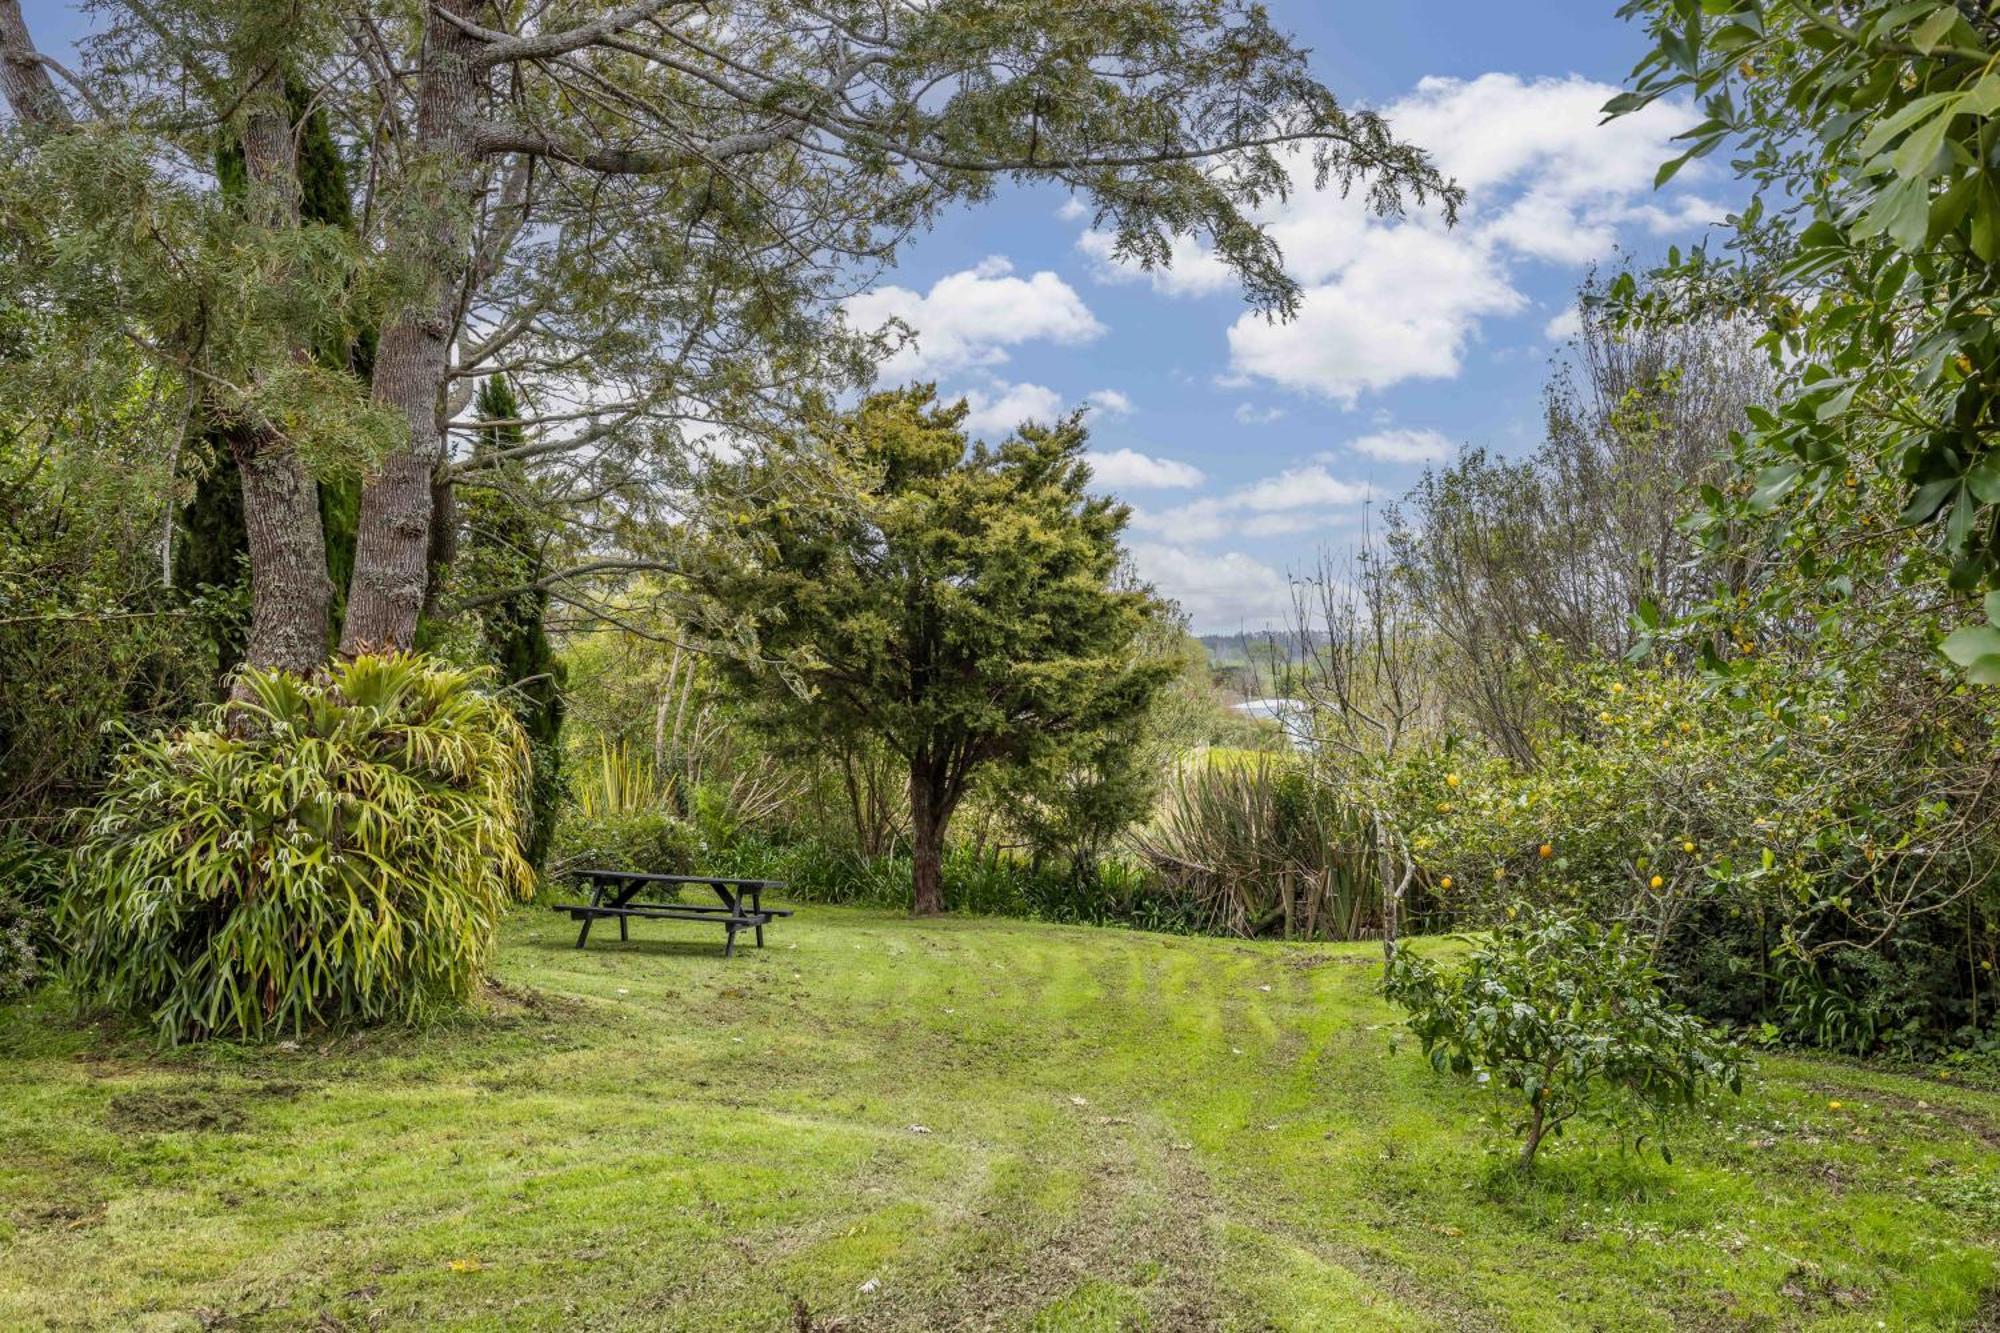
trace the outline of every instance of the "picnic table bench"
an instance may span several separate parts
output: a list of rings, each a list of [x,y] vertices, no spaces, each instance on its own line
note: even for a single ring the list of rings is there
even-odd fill
[[[761,907],[762,890],[784,888],[784,881],[693,875],[669,875],[591,869],[575,872],[577,878],[592,884],[589,903],[558,903],[553,908],[582,923],[575,947],[584,948],[596,918],[617,918],[621,940],[629,939],[628,927],[630,918],[685,920],[724,925],[727,933],[725,957],[732,956],[738,930],[754,929],[757,946],[764,947],[764,926],[776,918],[791,916],[791,911]],[[709,886],[721,900],[717,906],[676,901],[635,903],[636,896],[650,885],[699,885]]]

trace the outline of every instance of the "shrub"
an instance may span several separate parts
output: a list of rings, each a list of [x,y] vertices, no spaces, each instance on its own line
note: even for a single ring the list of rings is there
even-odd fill
[[[44,956],[39,941],[45,929],[45,913],[10,886],[0,884],[0,1002],[22,995],[41,980],[44,972]]]
[[[1219,762],[1201,756],[1184,765],[1168,782],[1153,824],[1133,839],[1149,865],[1200,930],[1248,936],[1280,934],[1288,938],[1362,939],[1380,918],[1380,894],[1365,813],[1312,782],[1299,763],[1284,756],[1227,752]]]
[[[0,1002],[17,997],[45,978],[55,954],[48,905],[62,879],[62,856],[41,842],[18,834],[0,834]]]
[[[1387,785],[1390,815],[1420,866],[1420,888],[1462,928],[1493,924],[1516,899],[1627,926],[1655,940],[1671,994],[1707,1018],[1741,1024],[1774,1023],[1786,1038],[1866,1054],[1931,1055],[1944,1043],[1973,1041],[1994,1010],[1982,997],[2000,953],[2000,878],[1993,869],[2000,836],[2000,791],[1989,781],[2000,712],[1991,695],[1964,690],[1942,666],[1930,675],[1815,674],[1774,648],[1733,667],[1726,680],[1598,662],[1552,669],[1543,697],[1569,717],[1570,733],[1545,739],[1533,766],[1516,766],[1472,743],[1452,740],[1401,755]]]
[[[1409,1023],[1435,1068],[1474,1077],[1494,1093],[1497,1109],[1523,1137],[1520,1166],[1530,1170],[1543,1139],[1576,1118],[1606,1124],[1642,1148],[1651,1129],[1655,1141],[1676,1115],[1697,1109],[1713,1085],[1740,1092],[1743,1064],[1736,1047],[1666,1000],[1646,948],[1622,927],[1604,929],[1582,918],[1553,913],[1504,925],[1476,945],[1463,967],[1447,972],[1405,950],[1393,962],[1386,981],[1387,995],[1409,1011]]]
[[[74,880],[58,915],[75,948],[68,969],[81,998],[145,1015],[168,1040],[225,1035],[252,1039],[323,1024],[417,1019],[471,995],[490,956],[494,929],[509,897],[524,894],[533,881],[518,844],[528,760],[523,732],[506,708],[476,688],[483,676],[417,657],[392,655],[335,665],[320,679],[247,672],[248,700],[216,710],[205,724],[137,743],[124,753],[75,853]]]
[[[550,878],[562,877],[588,867],[663,874],[694,873],[698,840],[692,826],[663,809],[622,810],[593,814],[574,807],[558,822],[549,865]]]

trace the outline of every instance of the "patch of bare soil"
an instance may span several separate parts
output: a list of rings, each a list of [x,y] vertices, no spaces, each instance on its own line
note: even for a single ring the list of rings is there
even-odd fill
[[[117,1093],[110,1099],[105,1116],[106,1128],[124,1135],[181,1132],[235,1133],[247,1127],[248,1117],[240,1095],[207,1088],[145,1089]]]

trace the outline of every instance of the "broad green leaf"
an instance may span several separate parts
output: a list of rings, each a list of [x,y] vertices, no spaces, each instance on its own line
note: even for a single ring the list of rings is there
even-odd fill
[[[1963,547],[1970,533],[1976,513],[1977,506],[1969,487],[1961,487],[1958,492],[1946,525],[1946,539],[1952,550]]]
[[[1943,5],[1936,10],[1912,33],[1912,42],[1922,53],[1929,54],[1943,44],[1960,19],[1955,6]]]
[[[1906,525],[1921,523],[1932,517],[1959,483],[1958,478],[1944,478],[1920,484],[1915,490],[1909,503],[1900,516],[1900,521]]]
[[[1749,501],[1750,510],[1759,513],[1769,512],[1795,486],[1803,465],[1795,461],[1769,467],[1759,474]]]
[[[1821,422],[1826,422],[1845,414],[1851,404],[1859,385],[1857,381],[1830,395],[1820,402],[1815,409],[1815,418]]]
[[[1984,503],[2000,503],[2000,450],[1993,450],[1982,456],[1965,475],[1965,482],[1972,495]]]
[[[1970,241],[1973,251],[1984,263],[2000,262],[2000,188],[1996,188],[1992,175],[1986,171],[1981,171],[1977,198],[1973,208]]]
[[[1898,147],[1892,158],[1892,168],[1898,176],[1907,179],[1928,179],[1935,174],[1932,168],[1944,143],[1945,137],[1957,114],[1955,101],[1911,132]]]
[[[1955,631],[1942,642],[1941,649],[1947,658],[1959,666],[1968,668],[1980,660],[1989,658],[2000,662],[2000,628],[1987,624],[1965,626]]]
[[[1946,91],[1917,98],[1876,125],[1864,139],[1858,151],[1864,159],[1872,157],[1895,138],[1927,117],[1936,113],[1946,104],[1962,98],[1966,94],[1956,91]]]
[[[2000,72],[1988,71],[1965,94],[1960,108],[1963,112],[1986,118],[2000,111]]]

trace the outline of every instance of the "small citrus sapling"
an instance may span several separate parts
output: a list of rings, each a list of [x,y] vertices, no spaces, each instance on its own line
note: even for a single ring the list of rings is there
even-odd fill
[[[1647,946],[1620,926],[1604,928],[1578,916],[1525,913],[1478,940],[1463,965],[1449,971],[1404,950],[1387,973],[1385,993],[1409,1012],[1408,1023],[1435,1068],[1477,1078],[1497,1096],[1499,1113],[1523,1139],[1519,1166],[1530,1170],[1543,1140],[1577,1119],[1607,1125],[1642,1149],[1650,1137],[1670,1162],[1661,1134],[1677,1116],[1698,1111],[1716,1087],[1740,1093],[1745,1060],[1736,1045],[1665,999]]]

